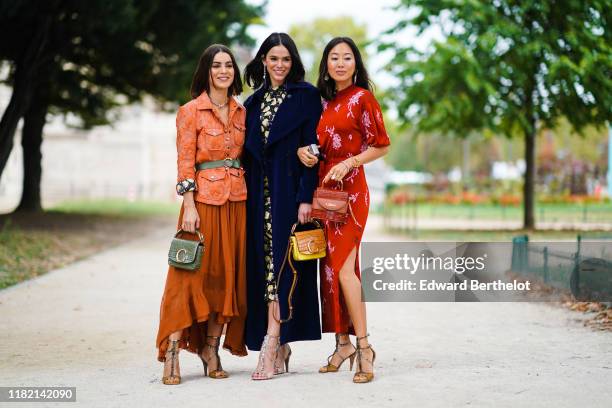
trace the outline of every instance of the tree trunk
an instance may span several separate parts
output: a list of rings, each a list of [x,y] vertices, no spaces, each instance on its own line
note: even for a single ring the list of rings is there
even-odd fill
[[[23,160],[23,190],[21,200],[16,211],[42,211],[41,203],[40,186],[42,171],[42,159],[41,148],[43,137],[43,129],[46,122],[46,115],[48,106],[44,99],[36,97],[32,101],[30,108],[26,113],[24,117],[24,124],[22,134]]]
[[[461,140],[462,148],[462,164],[461,168],[462,178],[462,183],[464,187],[467,187],[470,179],[470,142],[469,137]]]
[[[535,209],[534,205],[535,201],[535,144],[536,132],[535,123],[529,130],[525,129],[525,162],[526,166],[525,170],[523,192],[523,203],[524,207],[523,220],[523,229],[531,230],[535,228]]]
[[[534,73],[530,82],[528,82],[525,88],[523,111],[528,122],[522,126],[525,140],[525,170],[523,192],[523,228],[527,230],[531,230],[535,229],[535,179],[536,165],[535,142],[537,130],[536,128],[537,122],[535,112],[535,102],[537,65],[530,70],[526,66],[526,70]]]
[[[27,48],[16,63],[15,76],[13,86],[13,91],[8,105],[0,121],[0,178],[3,172],[13,147],[14,141],[14,135],[19,121],[28,109],[31,100],[32,94],[37,85],[41,66],[45,62],[45,58],[44,54],[48,40],[48,34],[51,24],[51,17],[49,16],[38,25],[38,30],[33,34],[30,42]]]
[[[26,74],[21,72],[23,69],[18,65],[12,94],[8,105],[0,121],[0,177],[3,172],[14,145],[14,136],[19,121],[27,109],[30,102],[31,90],[31,86],[28,82]]]

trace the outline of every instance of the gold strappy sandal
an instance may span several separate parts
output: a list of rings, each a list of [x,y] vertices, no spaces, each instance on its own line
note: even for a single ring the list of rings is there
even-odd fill
[[[369,362],[373,371],[376,354],[374,350],[369,343],[367,347],[361,347],[360,342],[361,339],[367,339],[368,335],[361,337],[357,337],[357,364],[356,373],[354,374],[353,381],[355,383],[367,383],[372,381],[374,377],[374,372],[367,372],[363,371],[362,364],[362,360]],[[367,349],[372,349],[372,359],[371,361],[363,356],[362,350],[366,350]]]
[[[168,340],[169,346],[166,352],[164,367],[165,368],[167,363],[170,362],[170,371],[169,375],[161,377],[163,384],[170,385],[175,385],[180,384],[181,380],[179,365],[178,354],[179,350],[178,346],[179,340]]]
[[[339,351],[341,346],[345,346],[352,343],[350,341],[350,337],[348,342],[344,343],[340,343],[340,334],[336,333],[335,337],[336,341],[335,351],[328,357],[327,361],[327,365],[320,368],[318,373],[327,373],[338,372],[340,367],[346,359],[349,359],[350,366],[349,367],[349,371],[353,370],[352,369],[357,349],[353,346],[355,349],[351,354],[345,357],[342,356]],[[337,354],[342,359],[337,366],[331,363],[332,357]]]
[[[219,348],[220,340],[220,336],[206,336],[206,346],[214,350],[215,351],[214,356],[217,360],[217,369],[208,372],[208,368],[209,362],[201,354],[199,355],[204,367],[204,375],[208,375],[208,377],[215,379],[223,379],[228,377],[227,372],[223,370],[218,352]],[[211,345],[207,342],[209,338],[215,340],[215,343]]]

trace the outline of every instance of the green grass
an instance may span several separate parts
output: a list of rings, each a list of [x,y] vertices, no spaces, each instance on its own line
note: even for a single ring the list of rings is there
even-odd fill
[[[414,240],[423,241],[440,241],[463,242],[511,242],[513,237],[520,235],[528,235],[530,241],[575,241],[577,236],[581,231],[566,230],[562,231],[552,230],[527,231],[521,230],[434,230],[400,231],[389,228],[389,232],[400,234]]]
[[[168,222],[174,223],[179,211],[180,204],[141,201],[131,202],[124,200],[82,200],[64,202],[53,207],[42,213],[20,213],[0,215],[0,289],[7,287],[63,266],[140,235],[144,232],[157,228],[161,223]]]
[[[53,236],[52,232],[43,232],[39,231],[33,232],[25,232],[7,222],[4,226],[0,226],[0,289],[4,288],[39,275],[47,271],[50,259],[53,253],[61,246]]]
[[[69,213],[107,215],[136,217],[141,216],[145,217],[157,215],[177,215],[180,207],[180,203],[174,203],[147,201],[138,201],[130,202],[126,200],[116,199],[107,199],[105,200],[85,200],[67,201],[59,204],[49,209],[51,211]]]
[[[463,204],[446,204],[417,203],[416,208],[416,217],[421,218],[452,218],[490,220],[521,220],[523,211],[521,206],[504,206],[489,204],[479,204],[475,205]],[[612,204],[607,203],[579,204],[536,204],[535,213],[537,221],[545,221],[612,222]],[[391,206],[387,209],[391,215],[413,217],[415,209],[415,204],[409,204],[402,207],[398,206]]]

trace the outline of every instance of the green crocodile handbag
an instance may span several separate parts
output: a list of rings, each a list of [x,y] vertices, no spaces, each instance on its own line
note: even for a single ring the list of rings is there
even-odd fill
[[[171,243],[168,255],[168,264],[171,266],[182,269],[193,271],[200,268],[204,247],[204,236],[198,231],[195,232],[200,240],[191,240],[179,238],[178,237],[181,233],[186,232],[180,229],[175,235]]]

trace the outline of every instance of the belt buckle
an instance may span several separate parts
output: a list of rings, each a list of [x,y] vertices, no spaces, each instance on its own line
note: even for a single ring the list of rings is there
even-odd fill
[[[226,158],[222,161],[224,161],[224,167],[228,168],[233,167],[233,165],[234,159],[230,158]]]

